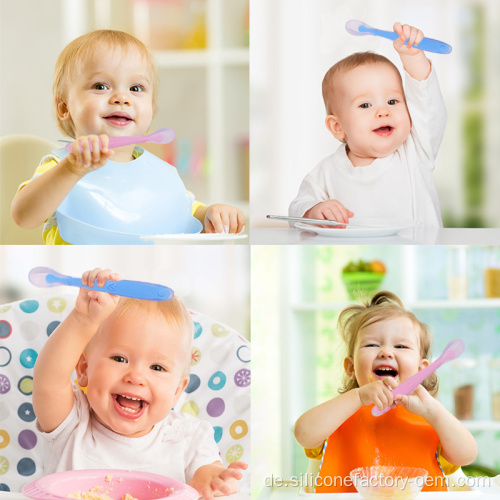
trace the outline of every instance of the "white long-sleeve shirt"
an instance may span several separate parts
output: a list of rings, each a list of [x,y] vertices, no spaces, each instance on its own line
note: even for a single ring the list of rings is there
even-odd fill
[[[412,122],[410,134],[403,144],[393,153],[386,157],[375,159],[370,165],[354,167],[347,156],[346,147],[343,143],[335,153],[322,160],[303,180],[297,196],[289,206],[289,216],[301,217],[311,208],[321,202],[333,199],[340,201],[344,206],[356,215],[350,220],[354,222],[358,219],[381,219],[406,221],[414,226],[443,227],[438,198],[432,177],[434,163],[444,132],[447,114],[434,68],[425,81],[417,81],[405,73],[405,88],[407,104]]]

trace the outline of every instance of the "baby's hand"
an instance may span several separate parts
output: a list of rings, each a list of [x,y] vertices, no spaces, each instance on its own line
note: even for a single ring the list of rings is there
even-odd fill
[[[241,233],[245,227],[245,218],[242,211],[238,208],[222,204],[215,204],[208,207],[204,220],[204,228],[206,233]]]
[[[94,325],[100,325],[115,309],[120,297],[103,292],[81,288],[75,304],[75,311],[79,320]],[[97,268],[82,274],[82,284],[85,286],[104,286],[107,280],[119,281],[122,277],[108,269],[104,270]]]
[[[239,469],[247,469],[249,465],[241,461],[230,463],[226,469],[222,464],[216,463],[200,467],[195,473],[189,485],[196,489],[200,495],[205,500],[212,500],[214,496],[229,495],[239,491],[239,485],[238,481],[243,477]]]
[[[343,223],[348,223],[350,218],[354,216],[354,212],[349,211],[340,201],[332,199],[334,200],[329,200],[319,203],[307,211],[302,217],[317,219],[334,220]],[[346,226],[335,226],[339,228],[343,228]],[[330,226],[322,226],[325,227],[332,227]]]
[[[94,135],[78,137],[72,144],[72,151],[67,155],[68,165],[72,172],[82,177],[86,174],[93,170],[100,168],[105,165],[110,157],[114,154],[114,150],[108,149],[109,138],[106,134],[98,136]],[[92,151],[90,151],[90,144],[92,144]]]
[[[367,405],[374,404],[380,411],[387,407],[392,406],[395,398],[393,397],[392,390],[398,386],[398,383],[391,377],[384,377],[384,378],[365,385],[359,388],[359,396],[363,405]]]
[[[419,54],[421,50],[412,46],[418,45],[424,37],[424,35],[422,31],[410,25],[402,25],[398,22],[394,24],[393,29],[399,36],[393,43],[394,49],[401,55],[412,55]],[[405,46],[404,42],[407,40],[409,41]]]
[[[407,410],[417,415],[424,417],[424,418],[430,415],[435,408],[435,400],[423,386],[419,385],[410,395],[395,395],[394,400],[400,404]]]

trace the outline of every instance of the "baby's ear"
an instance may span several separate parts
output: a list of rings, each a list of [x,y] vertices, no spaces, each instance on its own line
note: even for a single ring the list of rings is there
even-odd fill
[[[356,380],[356,378],[354,370],[354,365],[352,357],[346,357],[344,360],[344,369],[346,374],[350,379],[355,380]]]
[[[419,366],[419,371],[428,366],[429,366],[430,362],[426,359],[422,359]]]
[[[181,379],[175,393],[174,398],[174,405],[175,405],[186,388],[189,382],[190,378],[188,375],[184,375]]]
[[[75,369],[76,371],[78,384],[82,387],[87,387],[88,383],[88,377],[87,373],[88,365],[85,352],[81,354],[81,355]]]
[[[340,141],[345,141],[345,134],[341,127],[340,123],[335,115],[328,115],[325,120],[326,127],[335,138]]]
[[[56,103],[56,111],[59,118],[63,121],[69,120],[71,118],[68,106],[67,105],[61,98],[57,98]]]

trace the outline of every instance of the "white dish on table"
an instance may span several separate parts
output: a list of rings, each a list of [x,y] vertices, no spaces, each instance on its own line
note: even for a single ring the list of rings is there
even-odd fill
[[[347,225],[345,228],[331,227],[323,227],[306,223],[299,222],[295,223],[295,227],[317,233],[318,235],[332,237],[352,238],[365,237],[377,237],[394,235],[404,230],[411,228],[413,226],[372,227],[368,226],[364,227]]]
[[[237,240],[248,238],[248,234],[206,233],[188,233],[182,234],[165,234],[141,236],[141,239],[145,241],[153,241],[156,245],[185,244],[197,245],[204,244],[232,244]]]

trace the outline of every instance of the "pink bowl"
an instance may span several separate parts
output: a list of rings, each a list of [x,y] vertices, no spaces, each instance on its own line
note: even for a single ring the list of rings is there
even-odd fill
[[[197,491],[191,487],[177,480],[164,476],[147,472],[120,470],[97,469],[95,470],[81,470],[56,473],[42,477],[25,485],[22,491],[25,495],[36,500],[67,500],[67,495],[78,492],[87,492],[96,487],[103,487],[95,493],[105,493],[114,500],[121,500],[124,495],[128,493],[139,500],[148,500],[159,499],[168,497],[172,500],[196,500],[199,496]]]

